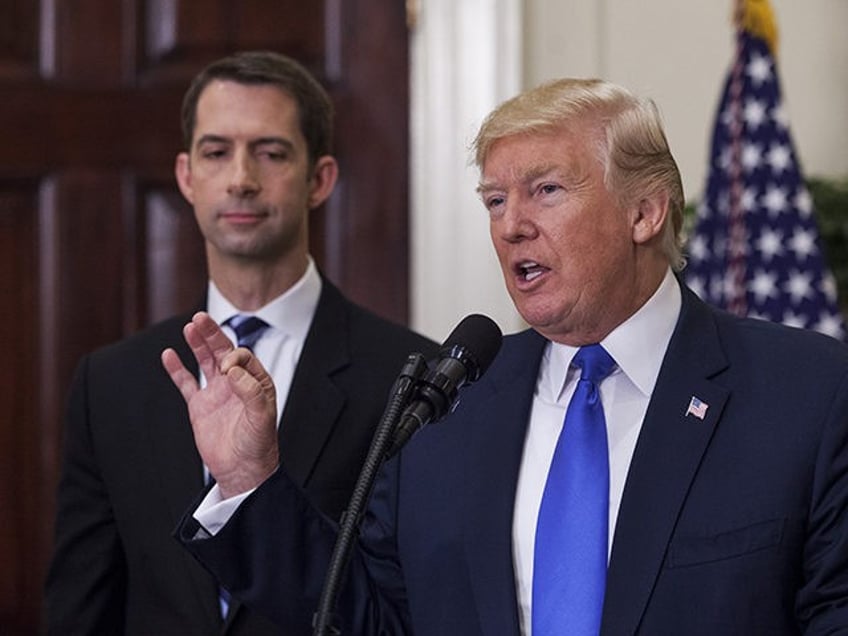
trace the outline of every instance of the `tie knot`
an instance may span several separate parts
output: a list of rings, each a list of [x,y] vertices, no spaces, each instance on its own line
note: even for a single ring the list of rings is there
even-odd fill
[[[269,326],[265,321],[255,316],[238,314],[228,319],[225,323],[235,332],[237,340],[237,346],[247,348],[251,350],[263,333]]]
[[[580,348],[574,358],[573,364],[581,369],[581,378],[597,384],[611,373],[615,367],[616,363],[612,358],[600,344],[592,344]]]

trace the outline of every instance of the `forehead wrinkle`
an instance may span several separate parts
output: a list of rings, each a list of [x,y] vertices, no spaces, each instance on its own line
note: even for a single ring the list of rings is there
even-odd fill
[[[529,183],[541,177],[548,175],[553,172],[557,172],[560,166],[553,162],[545,162],[547,163],[532,164],[516,174],[517,183]]]

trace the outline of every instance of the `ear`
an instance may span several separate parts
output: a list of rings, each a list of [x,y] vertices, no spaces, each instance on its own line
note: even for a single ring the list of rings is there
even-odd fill
[[[330,195],[334,187],[338,177],[338,165],[336,160],[331,156],[325,155],[318,158],[315,163],[310,180],[310,187],[308,201],[308,207],[311,210],[321,205]]]
[[[190,158],[187,152],[182,152],[177,155],[175,162],[175,172],[176,180],[180,190],[184,197],[190,204],[194,204],[193,197],[193,191]]]
[[[667,193],[660,192],[639,200],[637,204],[632,211],[632,233],[634,244],[646,244],[662,233],[669,211],[669,198]]]

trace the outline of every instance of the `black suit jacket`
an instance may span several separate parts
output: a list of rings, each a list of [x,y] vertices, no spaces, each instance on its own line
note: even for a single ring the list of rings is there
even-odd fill
[[[660,370],[627,477],[613,541],[602,625],[603,636],[644,635],[733,636],[848,633],[848,347],[826,337],[761,321],[737,319],[706,306],[685,288],[682,312]],[[396,460],[387,464],[374,493],[340,608],[344,634],[515,635],[519,630],[512,552],[513,507],[526,427],[545,340],[530,330],[505,339],[502,350],[484,377],[465,391],[454,414],[418,434]],[[189,515],[179,528],[181,539],[246,602],[266,608],[307,634],[334,537],[330,523],[304,511],[297,487],[280,470],[254,493],[215,537],[205,539]],[[299,575],[305,599],[295,600],[275,592],[281,581]],[[704,419],[686,413],[692,395],[709,404]],[[298,514],[305,515],[300,526],[289,523]]]
[[[78,367],[70,396],[65,424],[63,469],[59,490],[54,554],[46,586],[47,632],[62,636],[81,635],[208,636],[214,634],[263,636],[282,633],[266,619],[234,603],[224,626],[218,610],[218,586],[212,577],[172,538],[173,527],[203,484],[202,462],[195,447],[184,401],[164,370],[159,357],[163,348],[174,347],[195,374],[198,368],[180,332],[190,315],[165,321],[126,340],[83,357]],[[335,519],[343,510],[393,383],[409,352],[434,353],[436,344],[403,328],[387,322],[350,303],[325,278],[318,306],[298,363],[280,424],[281,455],[292,475],[319,508]]]

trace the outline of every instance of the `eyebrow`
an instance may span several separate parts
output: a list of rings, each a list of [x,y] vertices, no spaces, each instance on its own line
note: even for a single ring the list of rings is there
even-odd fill
[[[248,145],[252,148],[267,145],[279,145],[284,147],[288,150],[294,150],[294,143],[287,139],[282,137],[270,136],[272,137],[261,137],[250,141]],[[199,147],[205,144],[216,143],[220,143],[227,144],[232,142],[231,138],[219,135],[211,134],[205,134],[198,138],[195,146]]]
[[[527,183],[548,174],[556,171],[561,167],[553,163],[545,163],[543,164],[535,164],[530,166],[524,170],[515,173],[513,179],[520,183]],[[496,181],[492,182],[481,181],[476,188],[477,193],[482,193],[487,191],[503,189]]]

